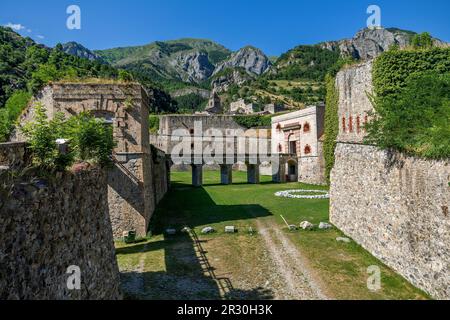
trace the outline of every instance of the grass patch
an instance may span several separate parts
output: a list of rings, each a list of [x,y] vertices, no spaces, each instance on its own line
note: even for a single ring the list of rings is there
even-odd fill
[[[263,240],[256,230],[256,219],[267,220],[285,232],[308,260],[308,264],[324,284],[329,295],[337,299],[425,299],[429,297],[411,285],[355,243],[346,244],[334,240],[343,234],[338,229],[289,232],[280,215],[284,216],[289,223],[298,225],[302,221],[307,220],[315,224],[328,221],[329,200],[292,199],[275,197],[274,193],[281,190],[304,189],[327,190],[327,187],[307,185],[299,183],[272,184],[269,177],[261,177],[261,185],[246,185],[246,173],[233,172],[234,185],[220,186],[220,172],[204,171],[204,187],[194,188],[190,186],[191,172],[172,172],[172,189],[158,206],[151,224],[154,236],[147,242],[133,245],[117,244],[117,256],[121,270],[135,270],[143,258],[144,263],[145,293],[139,298],[158,299],[203,299],[207,298],[252,299],[269,299],[277,295],[264,287],[265,281],[274,271],[267,267]],[[164,228],[173,227],[180,229],[185,226],[193,227],[201,241],[202,249],[196,248],[191,239],[184,235],[169,237],[163,234]],[[367,266],[378,265],[382,273],[382,289],[376,293],[367,289]],[[240,232],[233,235],[224,234],[225,225],[235,225]],[[217,232],[210,235],[200,235],[201,228],[211,225]],[[251,226],[257,233],[251,236],[247,231]],[[232,284],[232,290],[227,290],[226,283]],[[205,268],[204,256],[210,269]]]

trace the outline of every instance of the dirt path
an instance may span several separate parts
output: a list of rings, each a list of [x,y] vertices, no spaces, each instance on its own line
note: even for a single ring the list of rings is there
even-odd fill
[[[320,282],[297,247],[291,241],[276,222],[271,219],[261,219],[256,218],[255,222],[259,236],[249,242],[235,243],[225,241],[237,241],[229,237],[201,240],[191,234],[190,240],[184,239],[177,242],[166,243],[165,256],[170,260],[171,266],[166,268],[163,272],[153,272],[152,278],[144,277],[146,266],[153,252],[148,250],[150,244],[146,244],[138,253],[137,263],[121,270],[122,285],[124,290],[130,298],[144,299],[161,298],[180,298],[197,299],[201,297],[212,299],[245,299],[305,300],[328,299]],[[242,253],[249,248],[253,254],[237,257],[235,252],[227,251],[234,245],[239,246]],[[191,271],[186,273],[180,274],[178,269]],[[165,288],[161,292],[154,288]],[[251,246],[246,248],[245,243]],[[198,269],[192,267],[196,265]]]
[[[276,267],[275,271],[284,284],[284,293],[281,299],[308,300],[327,299],[319,283],[314,277],[301,253],[299,251],[279,228],[274,222],[257,220],[256,223],[260,234],[263,239],[270,258]]]

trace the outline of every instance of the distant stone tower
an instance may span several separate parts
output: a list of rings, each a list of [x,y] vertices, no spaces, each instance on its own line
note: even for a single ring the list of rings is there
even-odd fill
[[[223,113],[220,97],[218,95],[216,91],[213,91],[209,100],[208,105],[205,110],[207,113],[214,114],[219,114]]]
[[[41,102],[46,109],[47,115],[51,118],[58,112],[62,112],[68,117],[84,111],[91,111],[94,116],[104,119],[113,126],[113,133],[117,144],[114,150],[115,164],[109,171],[108,184],[108,195],[109,211],[114,237],[119,239],[124,231],[135,230],[139,236],[145,236],[156,202],[152,191],[153,185],[151,153],[148,130],[148,118],[150,107],[150,100],[145,90],[137,83],[124,84],[78,83],[55,83],[41,90],[34,102]],[[20,120],[22,124],[32,120],[34,116],[34,103],[23,113]],[[17,133],[15,141],[24,141],[25,137]]]

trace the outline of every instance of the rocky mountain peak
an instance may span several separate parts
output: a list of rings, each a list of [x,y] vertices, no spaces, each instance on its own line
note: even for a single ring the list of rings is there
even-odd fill
[[[338,41],[332,41],[319,44],[323,48],[334,51],[339,49],[342,56],[349,56],[356,59],[367,60],[376,57],[393,45],[397,45],[402,48],[408,46],[412,37],[416,33],[394,28],[383,28],[371,29],[367,28],[360,31],[351,39],[346,39]]]
[[[92,61],[95,61],[93,60],[104,62],[102,58],[98,55],[93,52],[82,45],[76,42],[67,42],[69,43],[62,44],[63,51],[68,54],[88,59]]]
[[[242,68],[249,72],[253,74],[260,75],[267,71],[271,66],[272,64],[270,60],[260,49],[251,46],[247,46],[243,48],[232,54],[230,58],[218,65],[213,74],[216,74],[227,68]]]
[[[200,82],[208,79],[213,73],[215,67],[210,61],[207,53],[199,50],[195,50],[179,55],[173,60],[171,62],[175,68],[179,67],[183,71],[178,74],[182,75],[182,80],[186,82]]]

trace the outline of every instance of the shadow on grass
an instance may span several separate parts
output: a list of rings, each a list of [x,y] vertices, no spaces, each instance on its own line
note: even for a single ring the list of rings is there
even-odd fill
[[[170,236],[164,235],[164,240],[137,244],[116,249],[117,255],[144,254],[144,264],[152,263],[161,254],[155,252],[163,250],[164,256],[164,268],[153,272],[146,270],[133,270],[121,273],[122,287],[127,299],[178,300],[203,300],[207,299],[254,300],[260,300],[273,299],[273,293],[269,290],[259,287],[244,289],[234,287],[229,277],[218,273],[210,263],[203,245],[210,240],[200,240],[195,232],[194,227],[229,221],[252,219],[272,215],[267,209],[257,204],[241,205],[218,205],[203,187],[196,188],[178,181],[172,181],[170,191],[158,205],[150,223],[152,235],[160,235],[168,228],[175,228],[178,232],[176,236]],[[185,233],[179,233],[183,227],[190,227],[192,231]]]
[[[258,287],[247,290],[235,289],[230,279],[223,275],[218,275],[215,269],[210,263],[207,257],[207,253],[202,246],[208,240],[199,240],[195,232],[191,232],[171,237],[167,237],[163,240],[144,244],[138,244],[125,248],[118,249],[116,254],[144,253],[156,250],[164,250],[165,271],[147,272],[134,271],[121,273],[122,288],[126,299],[179,300],[215,300],[219,299],[232,300],[262,300],[273,299],[273,295],[270,290]]]
[[[185,227],[195,228],[195,227],[208,225],[230,221],[244,220],[273,215],[269,210],[258,204],[230,205],[218,205],[203,187],[196,188],[189,185],[176,182],[172,182],[171,189],[164,199],[159,203],[157,207],[150,223],[152,234],[158,235],[163,233],[166,228],[174,228],[178,231]]]
[[[258,185],[272,185],[279,184],[274,182],[269,181],[261,181]],[[202,185],[207,186],[224,186],[223,184],[219,183],[205,183]],[[228,186],[237,185],[252,185],[246,182],[235,182]]]

